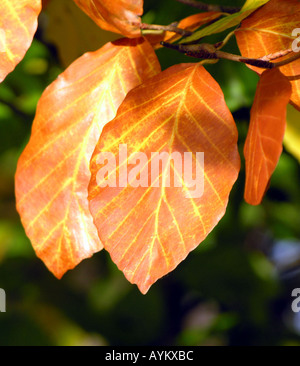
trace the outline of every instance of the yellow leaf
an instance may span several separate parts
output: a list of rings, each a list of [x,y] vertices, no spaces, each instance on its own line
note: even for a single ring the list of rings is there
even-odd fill
[[[300,162],[300,112],[290,105],[288,105],[287,114],[287,126],[285,135],[284,140],[284,145],[287,151],[290,153]]]

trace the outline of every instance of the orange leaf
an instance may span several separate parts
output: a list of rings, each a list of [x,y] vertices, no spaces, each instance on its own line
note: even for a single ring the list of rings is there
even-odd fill
[[[250,16],[250,17],[243,21],[241,26],[235,33],[241,53],[244,57],[258,58],[284,50],[291,49],[295,38],[292,34],[294,29],[299,28],[300,10],[300,0],[270,0],[269,2]],[[280,68],[280,71],[287,76],[298,76],[298,79],[291,82],[293,90],[291,98],[291,102],[300,109],[300,59]],[[249,67],[261,74],[262,70],[249,65]],[[278,61],[291,57],[291,54],[277,60]]]
[[[256,205],[260,204],[267,188],[270,179],[275,169],[282,152],[282,145],[286,124],[286,109],[292,92],[290,83],[286,77],[277,69],[264,71],[258,85],[254,102],[251,112],[251,119],[248,133],[244,148],[244,152],[246,164],[246,180],[244,197],[249,204]]]
[[[139,26],[141,22],[140,16],[143,14],[143,0],[74,0],[76,4],[102,28],[109,31],[122,34],[130,38],[142,36]]]
[[[0,5],[0,56],[0,82],[3,81],[7,74],[14,70],[15,66],[22,60],[26,52],[30,46],[37,28],[37,19],[41,9],[41,0],[1,0]]]
[[[192,15],[182,20],[178,23],[177,27],[189,31],[194,31],[200,27],[220,17],[223,14],[220,12],[207,12],[203,13],[200,13]],[[181,38],[181,35],[177,34],[173,32],[166,31],[159,35],[146,35],[147,40],[157,49],[161,47],[160,44],[162,41],[171,43]]]
[[[232,116],[225,103],[223,94],[218,84],[201,65],[183,64],[171,67],[133,90],[128,94],[118,111],[117,117],[104,128],[91,160],[91,168],[92,176],[89,188],[90,208],[101,239],[113,260],[122,271],[130,282],[137,284],[142,293],[146,293],[151,285],[158,279],[172,270],[202,241],[217,224],[225,212],[229,194],[238,174],[240,163],[237,147],[237,130]],[[190,185],[180,175],[178,165],[168,159],[166,166],[160,176],[154,179],[152,188],[148,174],[148,186],[135,188],[129,183],[125,188],[109,187],[101,188],[97,183],[102,166],[99,155],[105,152],[119,156],[119,145],[127,144],[128,157],[137,152],[143,152],[148,158],[147,164],[140,170],[139,177],[149,173],[153,157],[151,153],[178,153],[182,158],[184,152],[192,153],[193,173],[194,179],[196,167],[204,178],[204,193],[198,196],[191,192]],[[123,176],[124,163],[120,163],[109,175],[116,174],[117,180]],[[196,158],[197,152],[204,152],[204,172]],[[166,185],[169,176],[180,181],[182,186],[178,188],[175,184]],[[135,173],[128,169],[130,183]],[[168,167],[171,172],[168,176]],[[159,187],[153,186],[159,183]]]
[[[69,269],[73,268],[83,259],[102,249],[102,244],[99,239],[88,206],[87,189],[90,178],[89,161],[103,126],[115,117],[117,109],[129,90],[160,71],[160,67],[152,47],[141,38],[133,40],[125,39],[108,44],[96,52],[86,54],[77,60],[46,89],[39,102],[30,140],[19,160],[16,175],[16,191],[17,207],[27,234],[37,254],[54,274],[59,278]]]

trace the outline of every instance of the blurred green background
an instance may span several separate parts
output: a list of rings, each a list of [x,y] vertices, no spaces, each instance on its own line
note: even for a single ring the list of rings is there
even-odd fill
[[[128,283],[104,250],[84,261],[75,269],[67,273],[62,280],[57,280],[35,255],[30,243],[25,235],[15,208],[14,187],[14,175],[18,158],[28,140],[37,102],[46,86],[50,84],[64,68],[61,55],[47,32],[51,10],[41,15],[39,29],[32,45],[25,58],[0,86],[0,288],[5,289],[7,296],[7,313],[0,313],[0,345],[181,345],[300,345],[300,313],[293,313],[291,308],[293,288],[300,287],[300,174],[299,163],[285,150],[271,182],[271,186],[261,206],[253,207],[243,202],[244,172],[244,160],[239,178],[232,191],[226,215],[205,241],[195,250],[175,270],[153,285],[147,295],[142,295],[135,286]],[[241,157],[249,121],[249,114],[258,78],[247,67],[226,60],[206,67],[220,84],[238,126]],[[145,4],[144,22],[167,25],[196,11],[172,0],[147,0]],[[163,68],[182,62],[197,62],[171,50],[162,49],[157,52]],[[233,38],[225,49],[238,54],[236,43]],[[241,5],[243,1],[222,1],[222,5]],[[210,41],[217,42],[225,37],[226,33],[211,37]],[[78,54],[74,53],[73,59],[84,51],[78,47]],[[89,31],[83,27],[80,34]]]

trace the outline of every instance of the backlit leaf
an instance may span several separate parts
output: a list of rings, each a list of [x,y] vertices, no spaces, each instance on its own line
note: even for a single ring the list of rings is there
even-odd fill
[[[217,224],[225,212],[229,194],[238,174],[240,163],[237,147],[237,130],[231,114],[225,103],[223,94],[218,84],[200,64],[182,64],[171,67],[133,90],[128,94],[118,111],[117,117],[104,128],[91,160],[91,168],[92,176],[89,191],[90,208],[102,242],[114,261],[130,282],[137,284],[142,293],[146,293],[151,285],[158,279],[174,269],[209,233]],[[119,153],[119,145],[127,145],[128,158],[134,153],[143,152],[146,156],[146,163],[137,176],[146,178],[146,185],[133,188],[132,180],[136,173],[128,169],[129,185],[100,188],[99,173],[104,168],[99,158],[103,152],[111,153],[117,157]],[[191,187],[185,179],[181,179],[180,166],[170,159],[172,153],[177,153],[183,161],[184,152],[190,153],[193,164],[193,177],[195,178],[197,167],[200,175],[196,177],[200,187]],[[154,158],[151,154],[163,153],[169,154],[168,161],[158,177],[152,176],[151,163]],[[107,175],[108,180],[116,174],[117,181],[124,176],[123,170],[129,160],[125,160]],[[204,152],[204,171],[196,157],[196,152]],[[174,180],[179,179],[181,187],[171,183],[166,187],[168,176]],[[201,192],[201,175],[204,179],[204,192]]]
[[[271,54],[286,50],[291,49],[295,38],[292,34],[293,30],[300,27],[300,0],[270,0],[267,4],[241,23],[241,27],[235,32],[239,48],[243,56],[253,58],[259,58]],[[293,90],[291,100],[300,110],[300,58],[298,60],[280,68],[281,72],[287,76],[298,77],[298,79],[291,82]],[[249,67],[259,73],[263,70],[250,66]],[[278,61],[291,57],[291,55],[275,60]]]
[[[16,175],[16,191],[17,207],[26,232],[37,254],[58,278],[85,258],[103,248],[88,208],[87,189],[90,178],[89,161],[103,126],[115,117],[117,109],[129,90],[160,71],[160,67],[152,47],[142,38],[133,40],[126,39],[107,44],[98,51],[86,54],[76,61],[47,88],[39,102],[30,140],[19,160]]]
[[[257,9],[268,2],[270,0],[247,0],[240,12],[235,13],[227,16],[200,30],[189,37],[186,38],[182,41],[183,43],[195,41],[209,35],[222,32],[228,29],[238,25],[242,20],[246,18]]]
[[[300,164],[300,112],[290,105],[288,105],[287,114],[287,126],[284,138],[284,145],[288,152],[292,154],[299,162]]]
[[[0,5],[0,83],[8,75],[23,58],[25,54],[32,42],[32,40],[37,28],[37,19],[41,9],[41,0],[1,0]]]
[[[286,110],[291,94],[291,85],[287,78],[277,69],[264,71],[258,85],[254,102],[251,112],[251,118],[247,137],[244,148],[244,152],[246,164],[245,200],[250,204],[257,205],[261,203],[271,177],[275,169],[282,152],[282,145],[286,124]]]
[[[120,33],[128,37],[139,37],[141,33],[139,26],[141,21],[140,17],[143,13],[143,0],[74,0],[77,5],[89,16],[95,21],[97,25],[106,30],[113,32]]]
[[[119,35],[104,30],[97,26],[94,21],[83,13],[73,1],[67,0],[51,0],[46,9],[46,13],[48,16],[48,21],[45,28],[45,37],[47,41],[52,43],[57,47],[61,62],[64,67],[70,66],[69,65],[84,53],[97,50],[105,44],[119,38]]]

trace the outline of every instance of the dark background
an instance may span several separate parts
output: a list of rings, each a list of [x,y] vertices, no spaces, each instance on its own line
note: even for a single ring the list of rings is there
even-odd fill
[[[245,66],[228,61],[223,61],[206,67],[221,85],[227,102],[235,118],[239,131],[239,143],[242,160],[242,167],[239,178],[232,191],[226,215],[203,243],[186,258],[175,270],[153,285],[147,295],[142,295],[135,286],[128,283],[104,250],[83,262],[58,281],[35,255],[30,243],[25,235],[15,208],[14,187],[14,175],[18,158],[28,140],[37,102],[46,86],[50,84],[63,69],[68,62],[61,62],[63,56],[58,52],[54,40],[50,44],[47,29],[51,12],[41,14],[39,29],[31,47],[24,59],[0,86],[0,288],[5,289],[7,296],[7,313],[0,313],[0,345],[181,345],[300,345],[300,313],[293,313],[291,308],[293,288],[300,287],[300,197],[299,193],[300,171],[297,160],[284,151],[271,182],[270,188],[261,206],[253,207],[243,202],[244,176],[244,164],[242,151],[248,127],[250,108],[253,100],[258,77]],[[147,0],[145,4],[144,22],[156,24],[168,24],[197,11],[171,0]],[[161,49],[157,53],[164,69],[179,62],[197,62],[172,50]],[[234,37],[226,47],[227,51],[238,53]],[[228,32],[207,39],[213,43],[222,40]],[[242,5],[243,1],[222,1],[222,5]],[[89,33],[84,26],[79,33]],[[62,33],[60,41],[64,41]]]

